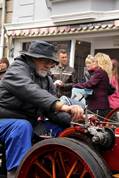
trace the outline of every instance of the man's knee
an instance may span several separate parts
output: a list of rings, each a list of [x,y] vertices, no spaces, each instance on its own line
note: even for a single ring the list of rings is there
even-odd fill
[[[12,132],[14,132],[16,136],[19,135],[24,136],[28,136],[28,134],[30,138],[31,137],[33,132],[32,126],[30,122],[26,120],[18,119],[20,120],[16,120],[16,121],[12,126]]]
[[[18,120],[17,122],[19,129],[21,128],[23,130],[31,130],[32,131],[33,130],[32,127],[31,123],[29,121],[25,120]]]

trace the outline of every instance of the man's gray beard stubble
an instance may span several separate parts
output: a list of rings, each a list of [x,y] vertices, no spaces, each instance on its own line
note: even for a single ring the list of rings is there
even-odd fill
[[[36,73],[40,74],[38,75],[42,77],[46,77],[48,74],[48,72],[43,70],[41,70]]]

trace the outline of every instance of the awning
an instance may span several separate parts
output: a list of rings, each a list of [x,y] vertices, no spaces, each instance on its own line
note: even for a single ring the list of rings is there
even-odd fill
[[[97,22],[91,23],[79,24],[67,25],[61,26],[43,27],[32,28],[22,29],[15,29],[6,31],[6,32],[9,38],[11,36],[12,38],[27,37],[50,36],[65,35],[72,34],[89,33],[93,32],[110,31],[119,30],[119,20],[114,20],[112,21]]]

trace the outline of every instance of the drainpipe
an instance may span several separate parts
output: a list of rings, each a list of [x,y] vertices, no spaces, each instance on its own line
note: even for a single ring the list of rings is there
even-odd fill
[[[4,46],[4,37],[5,31],[4,27],[5,19],[5,13],[6,9],[5,4],[6,6],[6,0],[2,0],[2,11],[1,24],[1,35],[0,48],[0,58],[4,57],[3,56]]]
[[[74,62],[75,58],[74,60],[75,56],[75,50],[76,40],[74,39],[72,40],[71,41],[71,45],[70,58],[69,65],[74,68]]]

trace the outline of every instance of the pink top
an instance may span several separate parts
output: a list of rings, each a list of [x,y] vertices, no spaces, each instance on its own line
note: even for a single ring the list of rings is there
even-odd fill
[[[116,79],[115,80],[115,76],[113,76],[111,80],[112,87],[113,86],[114,86],[116,90],[113,94],[109,96],[109,100],[110,108],[114,109],[118,107],[119,107],[119,87],[117,86],[119,86]]]

